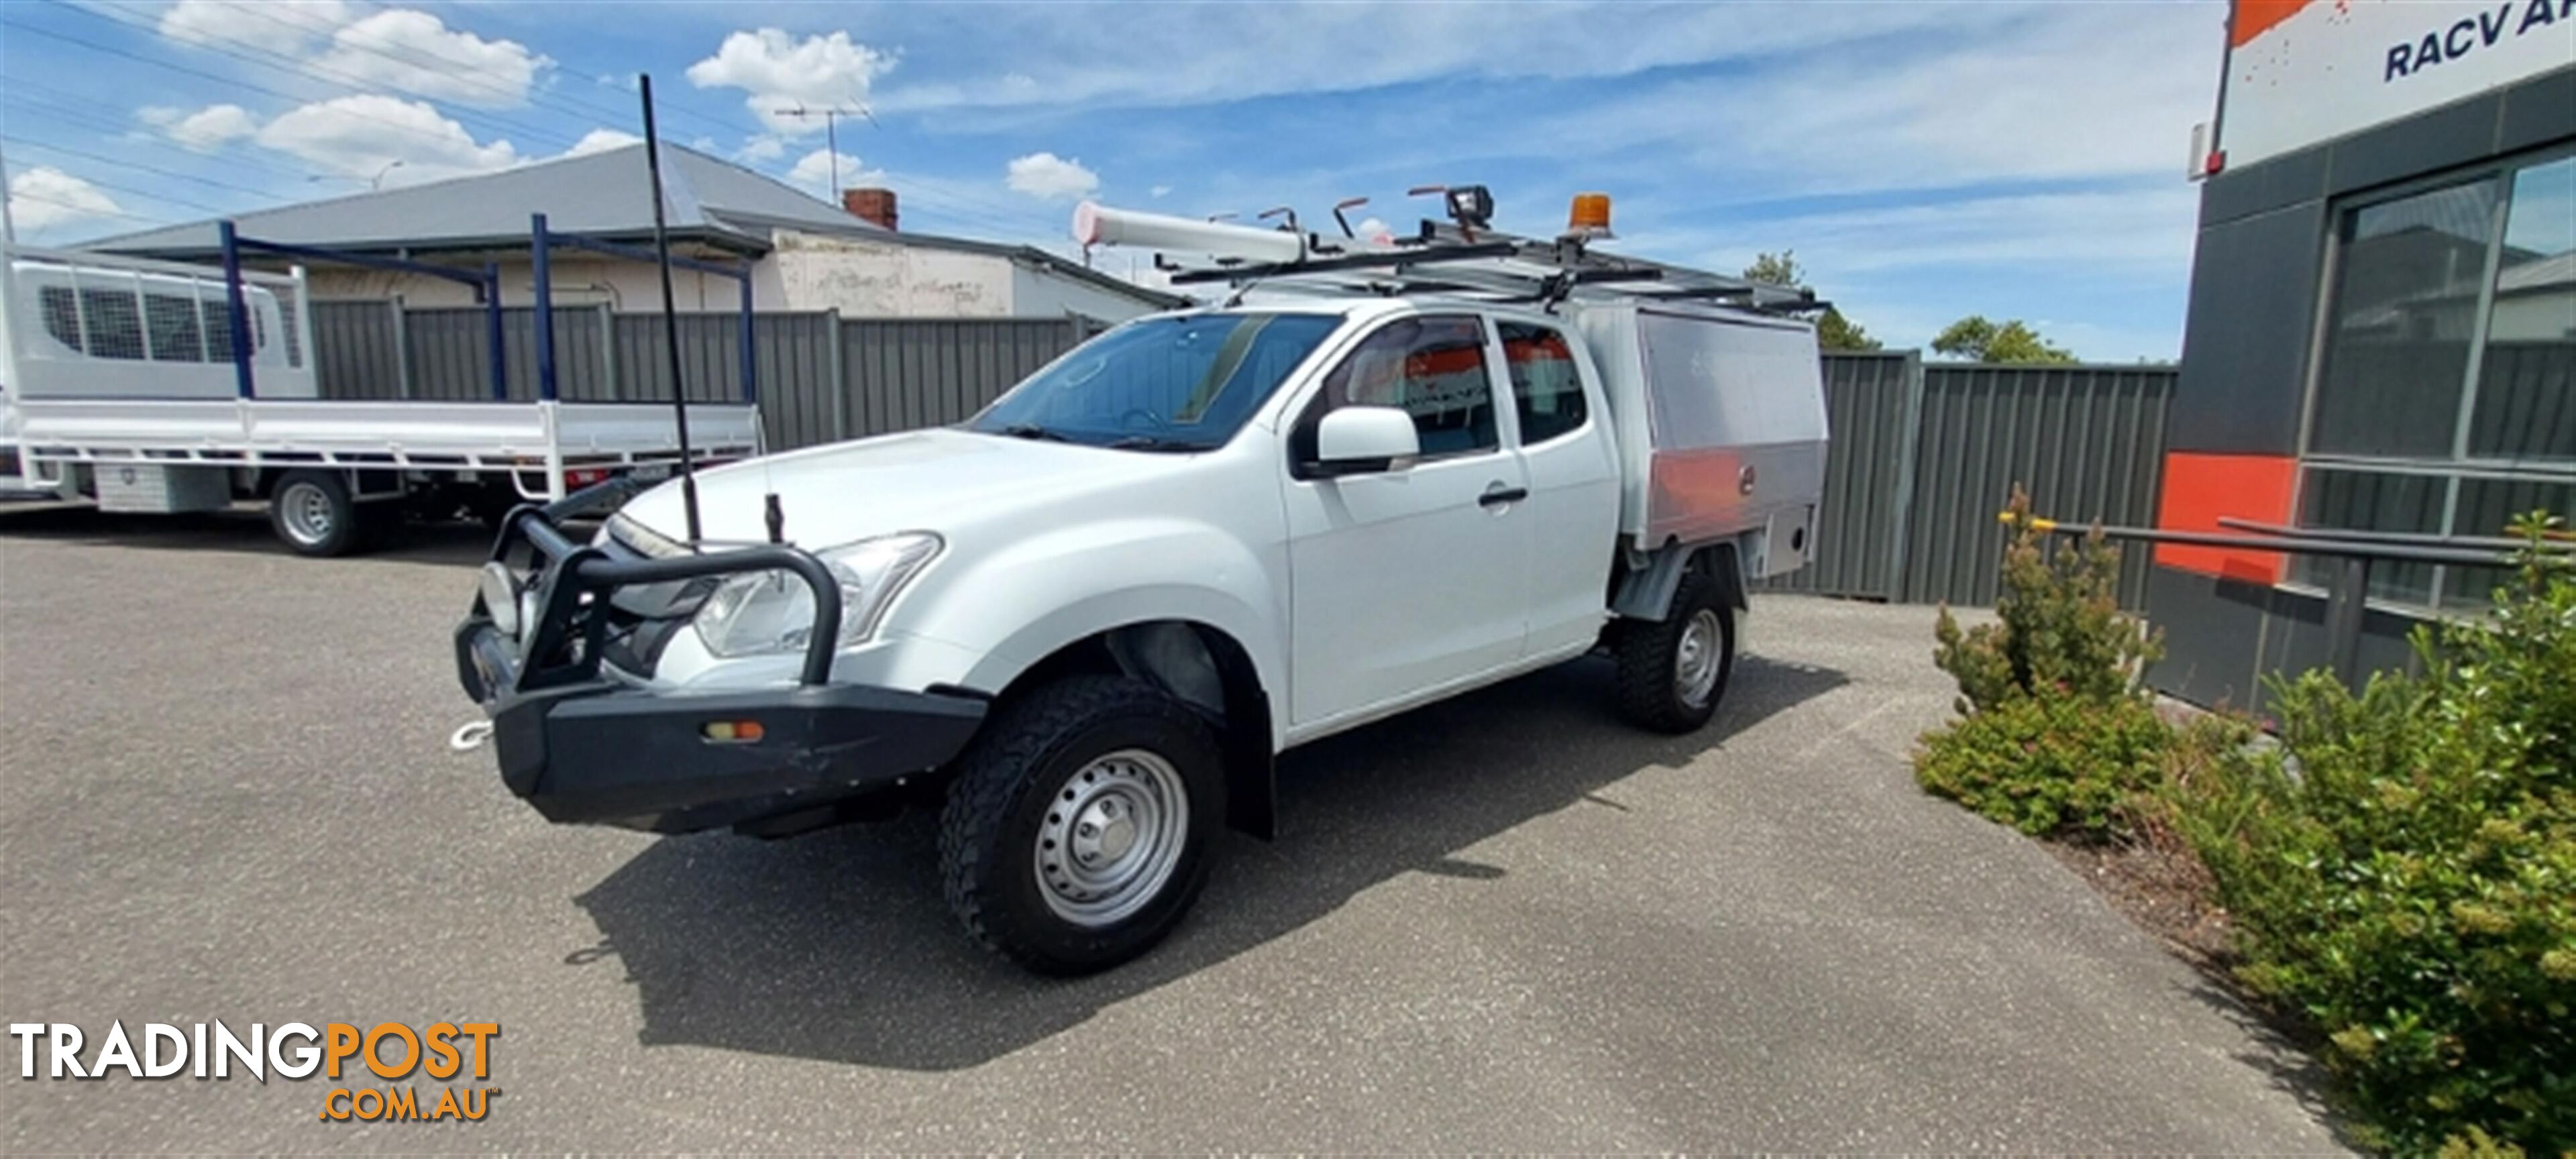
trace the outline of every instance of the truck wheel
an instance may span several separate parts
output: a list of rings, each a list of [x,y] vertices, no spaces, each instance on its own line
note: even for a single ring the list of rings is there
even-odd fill
[[[1141,955],[1174,927],[1205,881],[1211,836],[1225,812],[1222,762],[1217,744],[1200,717],[1150,683],[1126,677],[1078,676],[1039,688],[1008,706],[982,730],[961,759],[943,811],[940,842],[946,898],[972,937],[1028,970],[1071,976],[1106,969]]]
[[[1641,727],[1676,734],[1692,732],[1706,724],[1723,696],[1735,656],[1733,615],[1721,600],[1715,582],[1701,572],[1685,572],[1674,594],[1670,611],[1662,622],[1623,621],[1615,645],[1617,701],[1621,715]]]
[[[355,550],[362,539],[361,516],[343,478],[332,471],[296,470],[282,475],[270,496],[271,524],[278,537],[299,554],[317,557],[340,556]]]

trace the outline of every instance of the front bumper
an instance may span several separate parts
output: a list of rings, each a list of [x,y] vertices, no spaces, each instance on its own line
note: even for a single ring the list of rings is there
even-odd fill
[[[979,698],[828,683],[830,649],[837,635],[838,585],[817,586],[816,654],[797,685],[724,692],[650,690],[601,676],[598,657],[619,613],[609,596],[619,586],[774,569],[809,574],[794,561],[813,557],[780,546],[649,560],[620,560],[568,541],[544,511],[525,507],[511,516],[494,551],[500,561],[522,541],[533,549],[535,566],[525,582],[541,612],[517,637],[504,634],[480,598],[453,638],[460,685],[489,714],[503,783],[550,820],[672,833],[760,823],[851,802],[947,762],[971,739],[987,708]]]

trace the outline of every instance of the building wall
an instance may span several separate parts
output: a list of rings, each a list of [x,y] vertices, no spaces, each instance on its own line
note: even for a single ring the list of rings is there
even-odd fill
[[[1013,272],[1013,298],[1016,316],[1026,318],[1076,316],[1108,324],[1154,312],[1159,308],[1054,271],[1018,263]]]
[[[786,310],[839,310],[846,317],[1015,317],[1011,261],[1000,256],[780,230],[773,253],[761,263],[780,288]]]
[[[2335,510],[2333,456],[2312,451],[2312,397],[2331,330],[2339,230],[2354,209],[2467,176],[2553,160],[2576,150],[2576,68],[2564,68],[2341,138],[2228,170],[2204,184],[2181,370],[2174,395],[2158,527],[2223,532],[2223,515],[2269,523],[2403,530],[2393,501],[2362,496]],[[2322,567],[2265,553],[2167,546],[2158,548],[2148,586],[2148,613],[2167,633],[2168,657],[2151,675],[2159,688],[2200,703],[2257,704],[2262,673],[2324,664]],[[2468,526],[2458,481],[2464,474],[2530,479],[2542,503],[2561,472],[2576,496],[2576,462],[2506,456],[2454,469],[2384,466],[2386,480],[2421,480],[2425,508],[2456,534],[2495,534],[2495,528]],[[2420,371],[2388,359],[2373,371],[2391,376],[2382,413],[2359,416],[2366,428],[2397,432],[2436,423],[2448,432],[2460,397],[2441,369]],[[2374,592],[2387,598],[2369,617],[2361,658],[2365,666],[2398,667],[2408,662],[2403,636],[2433,602],[2406,595],[2407,573],[2384,565],[2373,572]],[[2563,362],[2532,390],[2575,406]],[[2510,328],[2531,329],[2528,305],[2513,305],[2497,315]],[[2475,594],[2471,576],[2433,596]],[[2501,232],[2505,216],[2498,212],[2479,228]],[[2442,413],[2412,414],[2417,397]],[[2427,310],[2415,322],[2439,329]]]

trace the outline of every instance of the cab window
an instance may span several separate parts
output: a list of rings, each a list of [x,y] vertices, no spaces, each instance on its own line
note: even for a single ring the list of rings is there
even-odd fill
[[[1520,427],[1522,446],[1536,445],[1580,428],[1586,419],[1586,401],[1571,346],[1561,333],[1548,327],[1516,322],[1499,322],[1498,327]]]
[[[1315,429],[1324,415],[1337,407],[1351,405],[1390,406],[1406,411],[1413,419],[1424,459],[1498,449],[1500,445],[1481,319],[1471,316],[1426,316],[1397,320],[1370,334],[1329,374],[1297,425],[1294,449],[1301,462],[1313,458]]]

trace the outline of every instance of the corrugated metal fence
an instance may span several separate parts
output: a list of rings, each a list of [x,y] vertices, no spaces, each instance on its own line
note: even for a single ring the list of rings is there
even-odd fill
[[[762,416],[768,446],[779,449],[962,420],[1037,368],[1096,331],[1096,325],[1076,319],[843,319],[832,313],[772,313],[755,316],[753,333]],[[479,308],[396,309],[390,301],[315,302],[317,369],[324,398],[470,401],[491,398],[487,314]],[[559,398],[574,401],[656,401],[670,398],[671,366],[659,315],[612,313],[602,308],[557,308],[553,313]],[[740,398],[739,315],[707,313],[679,315],[683,375],[693,400]],[[506,396],[521,401],[537,398],[533,308],[502,311]]]
[[[1991,603],[1998,593],[1998,565],[2008,531],[1996,518],[2017,483],[2030,490],[2038,513],[2070,521],[2150,526],[2154,521],[2174,369],[2148,366],[2024,366],[1924,363],[1907,353],[1828,356],[1826,380],[1833,441],[1816,550],[1809,567],[1771,587],[1900,602]],[[2143,601],[2147,554],[2124,552],[2122,599],[2133,607]]]
[[[1824,360],[1832,442],[1815,552],[1808,567],[1770,586],[1776,589],[1902,602],[1991,603],[2006,530],[1994,519],[2017,482],[2032,490],[2038,511],[2065,520],[2152,524],[2174,370],[2141,366],[2008,366],[1926,363],[1914,352],[1830,355]],[[843,319],[827,312],[758,315],[753,328],[767,446],[782,449],[963,420],[1011,385],[1095,331],[1079,319]],[[478,308],[397,310],[390,302],[316,302],[317,366],[325,398],[488,399],[487,318]],[[555,310],[559,394],[567,400],[667,400],[671,369],[658,315],[612,313],[604,307]],[[690,314],[679,317],[684,372],[694,399],[738,398],[740,331],[736,314]],[[536,397],[532,309],[503,311],[508,397]],[[2147,565],[2145,552],[2129,552],[2123,599],[2141,601]]]

